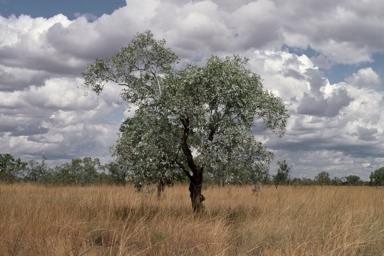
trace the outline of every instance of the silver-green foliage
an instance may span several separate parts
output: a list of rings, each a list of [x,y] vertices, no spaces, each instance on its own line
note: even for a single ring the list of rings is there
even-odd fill
[[[372,185],[379,186],[383,186],[384,184],[384,167],[381,167],[370,174],[369,179],[370,177],[370,184]]]
[[[118,158],[122,159],[137,183],[156,182],[162,178],[171,180],[183,173],[191,180],[206,170],[215,175],[237,176],[243,170],[254,173],[264,172],[272,157],[272,153],[268,152],[262,144],[255,141],[251,131],[256,119],[261,119],[267,129],[271,130],[280,136],[284,135],[288,114],[282,100],[263,88],[260,77],[246,68],[247,60],[236,55],[224,59],[214,56],[208,59],[204,66],[189,64],[183,68],[175,69],[179,57],[166,47],[164,40],[156,41],[149,30],[136,36],[127,47],[122,48],[117,54],[106,59],[98,59],[88,67],[84,74],[85,84],[99,94],[107,82],[114,82],[122,87],[121,95],[131,106],[137,109],[133,117],[127,119],[121,126],[121,134],[113,151]]]

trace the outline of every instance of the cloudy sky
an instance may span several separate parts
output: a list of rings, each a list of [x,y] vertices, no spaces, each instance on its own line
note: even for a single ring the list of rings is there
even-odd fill
[[[255,127],[257,138],[267,143],[268,147],[275,152],[275,161],[285,160],[293,166],[292,176],[313,178],[319,171],[327,171],[333,176],[343,177],[352,174],[368,179],[369,173],[384,165],[384,100],[383,96],[384,32],[384,1],[368,0],[360,1],[256,0],[213,0],[209,1],[169,0],[40,0],[33,1],[16,0],[0,0],[0,153],[10,153],[26,161],[33,159],[40,160],[44,154],[53,164],[84,156],[98,157],[105,162],[110,160],[109,147],[115,143],[120,123],[127,114],[125,104],[120,100],[118,86],[109,85],[99,97],[85,88],[80,74],[96,57],[108,57],[127,44],[136,33],[151,29],[157,39],[166,39],[168,46],[186,62],[206,59],[212,55],[227,56],[235,53],[249,58],[249,68],[263,78],[264,87],[282,98],[286,104],[290,114],[286,135],[280,139]],[[271,168],[272,173],[277,169],[275,164]]]

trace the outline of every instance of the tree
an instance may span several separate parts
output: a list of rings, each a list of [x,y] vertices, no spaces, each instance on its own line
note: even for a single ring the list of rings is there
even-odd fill
[[[7,153],[8,154],[0,154],[0,181],[8,183],[12,183],[15,182],[20,179],[22,171],[23,171],[27,164],[27,163],[21,161],[20,158],[15,159],[12,155]]]
[[[121,165],[116,162],[111,162],[107,164],[106,163],[103,167],[102,165],[102,169],[106,170],[114,183],[117,184],[125,186],[128,180],[128,177],[129,173],[124,166]]]
[[[40,182],[42,178],[44,178],[47,174],[49,170],[50,169],[46,166],[45,161],[47,159],[44,155],[41,163],[38,162],[34,160],[30,160],[26,169],[26,171],[24,179],[31,182]]]
[[[228,146],[233,157],[256,153],[260,148],[251,133],[256,116],[263,121],[266,128],[283,137],[288,116],[285,106],[280,98],[274,96],[271,92],[263,90],[260,78],[245,67],[247,60],[238,56],[228,57],[223,60],[215,56],[209,58],[204,66],[188,65],[179,69],[174,68],[178,60],[178,56],[165,46],[165,40],[156,41],[149,30],[136,36],[128,46],[122,48],[117,54],[105,59],[98,59],[87,67],[86,71],[83,75],[86,85],[99,94],[107,82],[114,82],[123,87],[122,96],[129,104],[130,108],[136,107],[135,115],[127,119],[121,126],[121,134],[117,142],[115,154],[125,160],[133,174],[151,182],[159,182],[160,177],[169,177],[173,179],[175,175],[182,173],[189,179],[190,184],[189,188],[192,206],[195,212],[202,212],[204,197],[201,192],[202,188],[204,170],[211,170],[223,167],[215,163],[226,161],[229,156]],[[262,163],[266,159],[260,159]],[[253,158],[263,157],[260,155]]]
[[[97,170],[100,166],[100,160],[97,158],[83,157],[85,158],[72,159],[70,163],[65,163],[60,166],[56,166],[55,171],[52,178],[54,181],[56,183],[68,185],[87,185],[95,183],[98,179],[98,174]]]
[[[334,177],[331,181],[331,184],[335,186],[339,186],[343,184],[343,180],[342,179],[338,177]]]
[[[314,180],[316,184],[323,186],[324,185],[330,185],[331,183],[331,181],[329,173],[325,171],[322,172],[318,173],[318,175],[314,177],[316,178]]]
[[[363,183],[359,176],[355,175],[350,175],[346,177],[345,176],[346,183],[349,185],[354,186],[361,185]]]
[[[284,161],[278,161],[277,163],[279,167],[278,171],[277,171],[276,175],[273,176],[273,181],[276,188],[278,188],[278,185],[281,184],[288,184],[289,182],[289,174],[292,167],[287,164],[286,160],[282,160]]]
[[[384,167],[381,167],[370,174],[370,182],[372,185],[379,186],[383,186],[384,184]]]

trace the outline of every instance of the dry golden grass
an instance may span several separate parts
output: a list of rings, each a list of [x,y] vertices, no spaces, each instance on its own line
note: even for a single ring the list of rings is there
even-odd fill
[[[179,186],[166,189],[164,198],[158,201],[155,194],[145,197],[139,193],[135,193],[133,187],[46,187],[30,185],[0,185],[0,255],[248,255],[381,255],[384,250],[384,204],[383,200],[384,188],[358,187],[278,187],[264,187],[261,196],[252,195],[252,187],[239,187],[209,188],[203,191],[206,198],[206,213],[193,217],[187,186]]]

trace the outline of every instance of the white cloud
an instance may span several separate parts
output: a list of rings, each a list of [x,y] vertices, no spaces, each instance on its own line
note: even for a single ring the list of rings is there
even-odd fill
[[[273,1],[265,0],[258,1],[254,1],[242,6],[231,14],[231,24],[235,29],[237,44],[243,49],[264,47],[280,38],[281,20],[277,19],[274,15],[278,13],[277,8],[278,8]]]
[[[98,17],[95,15],[91,13],[79,13],[77,12],[73,15],[77,18],[84,17],[87,21],[91,22],[95,20],[97,20]]]
[[[380,155],[384,150],[383,142],[384,116],[381,111],[384,105],[384,101],[381,91],[372,90],[382,83],[377,74],[370,68],[359,70],[344,82],[337,84],[330,84],[308,57],[277,51],[256,51],[250,62],[250,67],[264,78],[264,87],[275,92],[284,100],[291,116],[288,122],[287,132],[283,139],[272,137],[267,144],[274,149],[279,158],[285,155],[287,159],[291,161],[298,175],[304,175],[308,172],[312,174],[322,171],[329,171],[337,176],[347,176],[352,171],[357,172],[359,167],[366,157],[371,157],[372,167],[376,168],[380,167]],[[367,173],[359,173],[364,178],[368,178]]]
[[[350,84],[359,88],[377,88],[381,85],[381,81],[379,75],[375,72],[370,67],[368,68],[358,70],[358,72],[351,75],[353,76],[346,78],[346,82],[350,83]]]
[[[118,128],[122,120],[123,107],[115,103],[120,99],[117,86],[107,85],[105,92],[98,96],[92,94],[84,95],[87,90],[83,87],[81,79],[61,78],[51,78],[39,87],[31,87],[23,91],[9,92],[0,92],[0,98],[4,99],[0,104],[0,135],[0,141],[3,146],[0,150],[22,155],[40,157],[44,154],[49,158],[69,158],[85,156],[96,156],[105,157],[109,155],[108,148],[116,141]],[[117,113],[122,113],[114,120],[104,118]]]
[[[383,163],[384,106],[381,77],[369,65],[373,60],[373,53],[383,51],[384,18],[381,14],[384,3],[372,0],[361,3],[349,1],[321,1],[244,0],[234,1],[226,0],[200,1],[178,0],[126,0],[127,6],[97,19],[86,14],[79,14],[74,21],[60,14],[49,18],[33,18],[26,16],[4,18],[0,16],[0,151],[14,153],[20,156],[39,157],[44,153],[58,159],[64,159],[88,155],[108,158],[108,147],[114,143],[120,122],[133,112],[127,112],[119,96],[119,87],[109,83],[99,97],[85,89],[80,75],[86,65],[98,57],[108,57],[127,44],[134,35],[147,29],[152,30],[158,39],[166,38],[168,44],[181,58],[181,64],[192,61],[201,63],[211,55],[225,56],[238,53],[250,59],[249,66],[253,71],[261,75],[265,89],[270,90],[283,99],[291,115],[286,136],[282,139],[263,137],[279,158],[283,157],[290,161],[299,175],[327,170],[338,176],[348,175],[352,171],[368,165],[372,168],[380,167]],[[360,64],[365,61],[365,66],[347,77],[343,83],[331,84],[321,71],[321,67],[332,69],[333,64]],[[305,49],[309,46],[320,55],[308,56],[280,51],[283,45]]]

